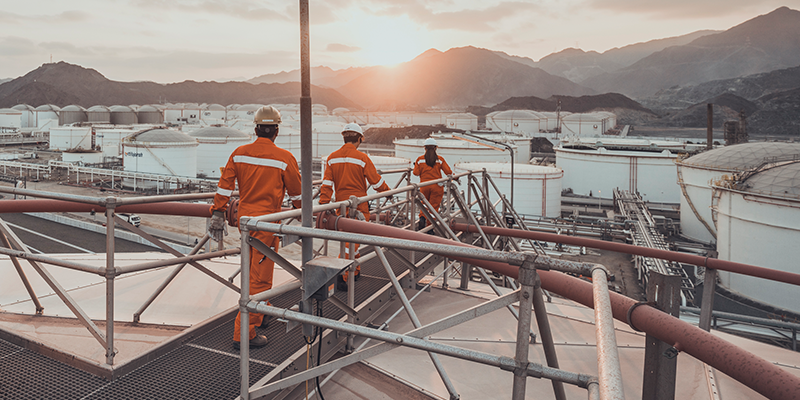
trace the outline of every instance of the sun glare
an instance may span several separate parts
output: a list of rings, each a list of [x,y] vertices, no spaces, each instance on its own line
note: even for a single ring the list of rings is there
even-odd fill
[[[415,26],[402,18],[377,18],[369,23],[362,41],[361,57],[367,65],[381,65],[388,66],[408,61],[412,59],[426,50],[420,34]]]

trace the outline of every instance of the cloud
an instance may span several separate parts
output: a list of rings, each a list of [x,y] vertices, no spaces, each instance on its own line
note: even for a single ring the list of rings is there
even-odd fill
[[[333,52],[344,52],[342,53],[355,52],[359,51],[362,49],[360,47],[344,45],[344,44],[335,43],[331,43],[326,46],[326,51]]]
[[[215,15],[225,15],[236,18],[252,21],[284,21],[293,20],[287,12],[290,6],[280,1],[257,1],[235,0],[135,0],[132,5],[142,8],[149,8],[161,10],[179,11],[185,13],[205,13]]]
[[[689,0],[660,1],[656,0],[590,0],[585,4],[592,9],[634,14],[640,14],[655,17],[674,19],[693,19],[717,17],[739,13],[746,9],[753,9],[760,8],[767,4],[775,4],[776,9],[780,4],[770,0],[705,0],[701,1]]]
[[[90,14],[83,11],[75,10],[72,10],[53,15],[22,15],[9,12],[0,11],[0,23],[5,24],[11,24],[18,25],[28,23],[69,23],[80,22],[88,20],[92,17]]]
[[[445,11],[435,12],[428,6],[417,0],[402,0],[400,1],[386,1],[388,6],[373,13],[383,16],[395,16],[404,15],[416,22],[432,30],[442,30],[447,29],[471,32],[488,32],[496,29],[492,25],[505,19],[517,16],[519,13],[539,9],[538,5],[527,2],[501,2],[485,9],[462,9],[454,11]]]

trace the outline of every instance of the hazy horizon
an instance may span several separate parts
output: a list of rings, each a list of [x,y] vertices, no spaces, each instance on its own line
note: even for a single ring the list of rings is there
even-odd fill
[[[116,1],[78,0],[63,2],[50,0],[38,2],[4,2],[0,17],[0,51],[4,62],[0,64],[0,79],[19,77],[46,63],[63,61],[96,70],[115,81],[152,81],[159,82],[248,80],[260,75],[299,69],[299,25],[298,4],[273,1],[120,0]],[[632,0],[512,1],[457,1],[387,0],[368,2],[361,0],[337,0],[320,3],[310,2],[311,28],[311,65],[335,69],[392,64],[408,61],[432,48],[444,51],[454,47],[475,46],[535,60],[567,48],[604,52],[615,47],[688,34],[700,30],[725,30],[782,6],[799,9],[800,1],[680,1],[667,4]]]

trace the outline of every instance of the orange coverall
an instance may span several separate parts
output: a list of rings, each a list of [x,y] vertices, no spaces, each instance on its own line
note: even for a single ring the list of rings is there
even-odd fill
[[[230,197],[238,181],[240,198],[238,209],[238,216],[259,216],[280,211],[285,193],[288,193],[295,207],[300,207],[301,179],[296,159],[289,151],[279,148],[270,139],[259,137],[252,143],[241,146],[232,153],[222,173],[211,211],[226,211]],[[271,288],[274,268],[274,262],[251,247],[250,262],[250,294],[256,294]],[[255,231],[250,234],[278,252],[279,239],[271,232]],[[249,338],[253,339],[256,335],[255,327],[261,324],[264,314],[250,313],[249,324]],[[235,323],[234,341],[240,341],[240,320],[238,314]]]
[[[335,190],[335,201],[347,200],[351,196],[362,197],[367,194],[367,181],[377,192],[383,192],[390,189],[383,179],[378,173],[372,161],[365,153],[358,151],[354,144],[346,143],[338,150],[329,155],[326,162],[326,167],[320,192],[319,204],[328,204]],[[370,221],[369,203],[359,203],[358,209],[363,215],[366,221]],[[359,244],[355,244],[355,254],[354,259],[358,257]],[[346,256],[349,256],[349,243],[345,243]],[[348,278],[348,271],[345,271],[342,276],[346,282]],[[360,274],[360,266],[356,266],[356,275]]]
[[[451,175],[452,171],[446,162],[443,157],[437,155],[438,159],[433,168],[427,165],[424,154],[416,160],[413,171],[413,175],[420,176],[420,182],[425,182],[442,178],[442,172],[447,175]],[[434,208],[434,211],[438,212],[444,193],[443,185],[441,183],[438,185],[430,185],[420,188],[420,191],[431,204]],[[422,212],[419,213],[420,218],[424,216]],[[430,224],[429,220],[426,224]]]

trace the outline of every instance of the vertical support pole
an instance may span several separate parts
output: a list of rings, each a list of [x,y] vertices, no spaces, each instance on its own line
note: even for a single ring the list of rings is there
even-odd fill
[[[251,249],[249,243],[250,232],[240,221],[241,245],[240,259],[241,265],[239,310],[240,314],[240,365],[241,387],[240,399],[245,400],[249,400],[249,312],[246,307],[249,300],[250,292],[249,280],[250,270],[250,257]]]
[[[608,288],[608,284],[606,270],[596,266],[592,271],[594,312],[595,316],[598,368],[601,398],[611,400],[623,400],[624,396],[620,361],[616,342],[613,316]]]
[[[310,48],[310,28],[309,17],[310,13],[308,0],[300,0],[299,5],[300,20],[301,80],[300,114],[301,122],[300,134],[301,156],[301,177],[302,227],[312,228],[312,222],[312,110],[311,85]],[[313,257],[313,237],[302,237],[302,270],[305,271],[305,266]],[[300,304],[303,313],[312,314],[311,299]],[[309,324],[303,324],[303,333],[307,336],[313,336],[313,326]]]
[[[713,147],[713,104],[708,102],[707,107],[707,147],[706,145],[707,150],[711,150]]]
[[[538,328],[540,333],[547,364],[550,368],[559,368],[559,365],[555,348],[552,332],[547,315],[544,299],[544,293],[541,287],[537,274],[536,284],[534,288],[533,306],[536,318]],[[555,396],[557,400],[567,400],[563,383],[562,381],[551,380]]]
[[[355,309],[355,276],[356,266],[354,262],[349,268],[349,271],[347,284],[349,289],[348,292],[348,305],[351,309]],[[350,201],[349,218],[356,219],[356,214],[360,212],[358,209],[358,198],[355,196],[351,196]],[[355,349],[354,342],[354,335],[348,333],[346,349],[350,352]],[[355,259],[355,242],[350,242],[348,246],[348,254],[347,258],[353,260]],[[355,324],[355,315],[348,315],[348,323]]]
[[[675,398],[676,368],[677,364],[676,352],[671,351],[672,345],[663,342],[647,333],[646,340],[644,371],[642,395],[642,399],[665,400],[670,400]],[[655,271],[650,271],[647,290],[647,298],[649,302],[655,302],[655,307],[678,318],[681,300],[680,291],[681,277],[661,274]]]
[[[710,331],[712,318],[714,300],[716,288],[716,281],[717,273],[716,269],[706,267],[705,270],[703,284],[703,291],[701,303],[701,310],[699,324],[700,328],[706,331]]]
[[[115,224],[114,217],[116,202],[115,197],[108,197],[106,200],[106,293],[106,364],[113,365],[114,355],[115,357],[114,344],[114,281],[116,273],[114,264],[115,242]]]
[[[515,357],[516,367],[514,371],[512,394],[512,400],[525,400],[529,348],[530,344],[530,335],[531,317],[535,287],[540,285],[538,274],[535,273],[534,264],[535,256],[532,255],[527,257],[519,269],[519,281],[521,285],[519,303],[519,317],[517,331]]]

